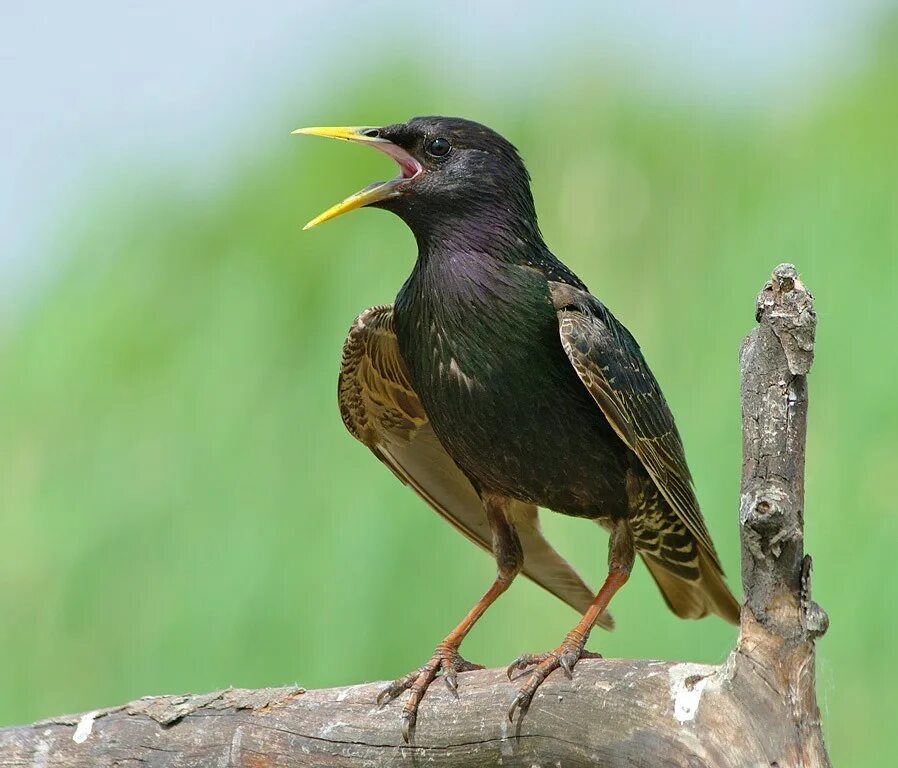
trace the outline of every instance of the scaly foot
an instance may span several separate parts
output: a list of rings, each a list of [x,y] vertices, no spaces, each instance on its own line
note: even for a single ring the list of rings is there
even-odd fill
[[[600,654],[584,650],[585,638],[569,635],[556,650],[541,654],[525,654],[519,657],[507,668],[508,679],[513,679],[514,672],[529,673],[529,678],[521,687],[508,712],[508,721],[513,721],[515,711],[519,709],[522,713],[527,710],[537,689],[553,670],[561,667],[570,679],[574,666],[582,658],[603,658]]]
[[[411,690],[410,696],[403,709],[402,718],[402,734],[404,740],[407,744],[415,726],[419,704],[429,686],[440,673],[448,688],[457,698],[457,673],[483,669],[483,666],[469,662],[461,657],[456,647],[440,643],[435,650],[430,660],[423,666],[394,681],[379,693],[376,700],[378,705],[382,705],[394,699],[407,689]]]

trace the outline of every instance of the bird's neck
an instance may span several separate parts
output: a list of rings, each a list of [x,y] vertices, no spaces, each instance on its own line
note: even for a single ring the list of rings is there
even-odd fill
[[[584,290],[587,288],[570,269],[555,257],[543,240],[534,216],[516,217],[506,212],[501,216],[486,208],[460,218],[442,220],[440,216],[430,216],[425,225],[412,228],[418,247],[418,259],[412,278],[429,276],[438,283],[443,280],[460,281],[477,276],[482,279],[503,281],[502,274],[508,279],[508,270],[515,272],[523,266],[540,272],[545,280],[563,282]]]
[[[548,285],[548,281],[560,281],[586,289],[576,276],[551,254],[535,227],[529,231],[501,225],[490,227],[468,219],[444,230],[431,229],[425,238],[418,232],[419,255],[412,273],[396,297],[395,320],[400,349],[415,381],[422,387],[434,370],[452,370],[453,363],[471,376],[484,375],[493,367],[490,357],[506,355],[510,349],[525,348],[533,341],[532,334],[547,334],[557,342],[557,327]]]
[[[408,222],[418,243],[419,261],[426,263],[455,253],[477,253],[487,257],[510,263],[524,263],[529,258],[528,254],[547,251],[534,216],[521,214],[494,206],[484,205],[461,215],[452,210],[436,212],[430,210],[425,218]]]

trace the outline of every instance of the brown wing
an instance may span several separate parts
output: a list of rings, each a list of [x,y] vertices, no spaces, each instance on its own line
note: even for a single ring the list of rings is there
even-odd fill
[[[393,307],[379,306],[365,311],[354,321],[344,345],[338,388],[338,401],[344,423],[351,434],[364,444],[404,483],[412,487],[430,506],[468,538],[487,551],[491,551],[491,534],[482,502],[471,484],[441,445],[411,384],[399,351],[393,327]],[[581,613],[589,606],[594,594],[574,570],[545,539],[540,531],[537,508],[533,505],[514,501],[510,510],[524,553],[524,574]],[[610,615],[605,614],[598,623],[610,629],[613,625]]]
[[[722,579],[723,572],[694,493],[682,443],[669,408],[658,385],[633,337],[600,302],[587,292],[562,283],[549,282],[558,318],[561,343],[577,374],[621,439],[636,454],[664,499],[678,519],[659,521],[659,526],[674,544],[671,548],[671,555],[693,549],[691,575],[673,555],[667,563],[660,551],[642,554],[669,604],[680,616],[701,617],[710,610],[732,621],[738,619],[738,607]]]

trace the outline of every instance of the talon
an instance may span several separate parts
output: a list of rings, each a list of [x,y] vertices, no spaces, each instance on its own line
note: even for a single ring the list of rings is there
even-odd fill
[[[562,645],[553,651],[541,654],[526,654],[521,656],[507,668],[509,679],[513,679],[511,675],[517,669],[532,667],[530,677],[521,687],[508,712],[509,721],[513,721],[515,711],[519,709],[523,714],[529,708],[534,694],[552,671],[560,667],[569,679],[573,677],[573,669],[580,658],[602,658],[597,654],[583,650],[582,643],[586,640],[578,638],[566,638]]]
[[[507,667],[506,673],[509,681],[513,680],[512,675],[516,671],[518,664],[517,660]]]
[[[525,672],[529,666],[537,665],[546,658],[549,654],[524,654],[520,656],[507,668],[506,673],[510,681],[519,676],[514,676],[514,672]]]
[[[572,679],[573,665],[570,659],[567,654],[563,654],[560,659],[559,663],[566,675],[568,679]]]
[[[406,690],[410,690],[410,695],[401,715],[402,735],[405,742],[409,744],[410,736],[414,731],[419,705],[429,687],[440,672],[448,689],[458,698],[457,687],[457,673],[483,668],[482,666],[468,662],[460,656],[455,648],[440,644],[428,663],[422,667],[398,679],[379,692],[376,697],[376,703],[381,706],[396,698]]]
[[[375,701],[378,706],[382,706],[393,698],[395,697],[394,688],[393,683],[380,691],[377,695]]]
[[[524,691],[520,691],[515,697],[509,709],[507,714],[509,722],[513,723],[515,711],[518,709],[523,713],[529,708],[530,698]]]

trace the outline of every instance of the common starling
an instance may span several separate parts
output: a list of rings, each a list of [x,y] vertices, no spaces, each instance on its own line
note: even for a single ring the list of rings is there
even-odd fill
[[[669,608],[681,618],[701,618],[712,612],[736,624],[740,608],[724,581],[722,569],[695,497],[681,439],[666,401],[633,336],[544,243],[538,224],[527,171],[515,147],[491,128],[460,118],[418,117],[404,123],[378,127],[305,128],[295,132],[363,143],[392,157],[401,168],[397,178],[369,186],[318,216],[306,228],[365,205],[396,213],[411,228],[418,245],[418,261],[392,304],[367,309],[352,324],[343,351],[337,399],[347,429],[459,531],[495,556],[498,575],[483,597],[438,646],[428,663],[384,688],[377,700],[382,703],[411,689],[402,717],[403,736],[407,742],[423,695],[438,675],[456,692],[458,673],[480,667],[461,658],[458,647],[474,624],[520,571],[584,614],[553,652],[521,655],[508,669],[508,674],[531,672],[514,699],[507,717],[525,711],[542,680],[560,666],[569,677],[578,659],[593,655],[583,649],[593,624],[611,628],[607,604],[629,576],[637,552],[643,559]],[[536,507],[595,521],[610,532],[608,577],[595,595],[541,534]]]

